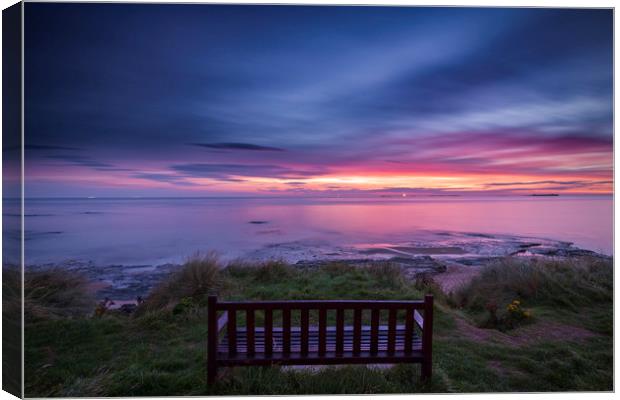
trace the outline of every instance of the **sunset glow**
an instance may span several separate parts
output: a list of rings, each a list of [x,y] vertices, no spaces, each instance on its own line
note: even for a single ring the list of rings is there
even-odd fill
[[[274,7],[183,7],[160,13],[158,6],[147,6],[134,13],[128,5],[97,13],[95,4],[82,7],[90,11],[64,13],[62,4],[49,8],[42,4],[32,9],[25,42],[31,56],[26,61],[26,195],[34,197],[91,196],[319,196],[492,195],[549,193],[608,194],[612,193],[612,21],[608,13],[595,10],[445,9],[440,15],[433,9]],[[135,35],[134,25],[146,20],[152,21]],[[77,49],[84,53],[78,62],[73,62]]]

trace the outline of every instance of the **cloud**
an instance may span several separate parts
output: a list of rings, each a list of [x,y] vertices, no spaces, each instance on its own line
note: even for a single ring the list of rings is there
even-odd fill
[[[65,150],[69,151],[74,150],[80,150],[79,148],[62,146],[47,145],[31,144],[27,144],[24,146],[26,150]]]
[[[48,159],[63,161],[69,164],[74,165],[92,168],[92,169],[100,171],[117,172],[129,172],[133,171],[132,169],[120,168],[108,163],[102,162],[86,156],[76,155],[50,155],[45,157]]]
[[[411,123],[419,130],[429,132],[453,132],[458,131],[528,127],[535,127],[565,129],[583,124],[588,119],[598,119],[610,116],[612,112],[612,105],[606,97],[593,98],[577,97],[571,99],[553,100],[541,99],[533,103],[519,102],[514,104],[495,107],[489,106],[479,109],[466,110],[450,115],[440,115],[434,118],[423,119]]]
[[[526,187],[533,183],[571,187],[565,182],[608,178],[612,175],[613,13],[609,10],[370,8],[249,8],[244,12],[225,6],[187,13],[183,7],[172,7],[148,17],[121,9],[102,14],[71,5],[71,14],[34,4],[29,17],[38,22],[27,24],[30,84],[26,107],[27,147],[33,150],[28,163],[44,178],[46,154],[62,154],[51,158],[64,163],[68,179],[76,166],[90,168],[113,180],[132,173],[144,179],[172,184],[202,177],[230,183],[248,181],[243,185],[226,185],[228,190],[263,187],[265,182],[252,184],[251,177],[301,181],[327,172],[335,176],[409,176],[450,177],[472,175],[494,177],[476,182],[495,181],[487,191],[510,190],[508,181],[523,181],[514,187]],[[328,187],[320,182],[303,186],[290,182],[286,188]],[[104,40],[111,34],[134,38],[129,42]],[[87,56],[69,66],[63,61],[86,51]],[[70,25],[84,34],[74,36],[65,27]],[[259,21],[261,35],[255,35],[254,22]],[[112,164],[133,166],[133,172]],[[84,156],[73,155],[78,146]],[[143,34],[134,36],[136,26]]]
[[[189,145],[195,146],[214,149],[235,150],[241,150],[264,151],[283,151],[285,150],[277,147],[263,146],[247,143],[192,143]]]
[[[110,164],[102,162],[97,161],[89,157],[77,155],[50,155],[45,158],[56,160],[64,161],[68,163],[76,165],[89,167],[97,169],[100,168],[114,168],[114,166]]]
[[[559,190],[574,189],[587,188],[605,185],[609,185],[613,184],[613,180],[578,180],[568,181],[546,180],[540,181],[512,182],[498,182],[485,184],[488,187],[521,186],[521,187],[507,189],[511,191],[522,191],[542,189],[549,190]],[[542,187],[539,185],[546,185]]]
[[[183,178],[175,175],[164,174],[158,173],[138,173],[131,176],[135,178],[150,180],[158,182],[170,183],[175,185],[186,186],[197,186],[190,182],[184,181]]]
[[[434,194],[447,192],[451,192],[463,188],[452,188],[448,189],[440,188],[413,187],[412,187],[386,187],[386,188],[366,190],[363,192],[370,193],[381,193],[414,194]]]
[[[573,173],[578,170],[594,172],[607,173],[611,172],[613,143],[611,137],[595,135],[578,134],[562,135],[541,135],[534,132],[504,131],[495,132],[467,132],[411,138],[385,140],[375,151],[375,156],[382,156],[381,161],[387,156],[399,159],[399,163],[382,163],[384,170],[396,172],[422,171],[444,173],[454,173],[456,168],[463,173],[510,173],[547,174],[551,172],[559,174],[566,173]]]
[[[25,150],[49,150],[53,151],[56,150],[67,151],[80,150],[79,148],[63,146],[46,145],[34,144],[26,144],[23,146]],[[3,148],[3,151],[10,151],[21,150],[21,146],[8,146]]]
[[[171,166],[171,169],[187,176],[209,178],[229,181],[238,177],[261,177],[287,179],[302,179],[324,173],[324,171],[317,169],[300,170],[276,165],[256,164],[257,165],[247,164],[218,164],[195,163],[191,164],[181,164]]]
[[[248,180],[236,178],[218,178],[217,180],[225,182],[232,182],[237,183],[241,182],[245,182]]]
[[[517,182],[496,182],[485,184],[488,186],[510,186],[531,185],[541,185],[545,184],[566,185],[576,185],[586,183],[586,181],[564,181],[546,180],[541,181],[537,181]]]

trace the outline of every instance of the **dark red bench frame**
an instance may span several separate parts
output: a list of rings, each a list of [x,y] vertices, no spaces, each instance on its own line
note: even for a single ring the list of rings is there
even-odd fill
[[[218,367],[262,365],[317,365],[340,364],[409,363],[421,363],[423,380],[431,379],[432,366],[433,295],[426,295],[424,301],[309,300],[276,301],[219,302],[215,295],[208,298],[208,383],[216,381]],[[336,314],[336,327],[327,327],[327,310],[334,310]],[[273,311],[282,311],[282,328],[273,326]],[[300,327],[291,327],[291,311],[300,311]],[[311,310],[318,310],[318,326],[309,326],[309,314]],[[264,311],[264,326],[256,328],[255,311]],[[345,310],[353,310],[353,326],[344,326]],[[371,312],[371,326],[362,326],[362,313],[366,310]],[[237,313],[246,313],[246,327],[237,327]],[[388,311],[388,325],[380,325],[380,314],[382,310]],[[405,310],[405,325],[398,325],[398,310]],[[218,312],[223,313],[218,319]]]

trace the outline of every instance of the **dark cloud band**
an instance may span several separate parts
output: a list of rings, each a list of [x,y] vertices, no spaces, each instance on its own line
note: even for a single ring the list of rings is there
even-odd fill
[[[284,151],[283,149],[275,147],[255,145],[256,144],[242,143],[192,143],[189,145],[200,147],[213,149],[234,150],[240,150],[263,151]]]

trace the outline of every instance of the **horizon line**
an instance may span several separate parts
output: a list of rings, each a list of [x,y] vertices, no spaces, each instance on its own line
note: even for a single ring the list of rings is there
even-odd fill
[[[364,196],[348,195],[340,196],[332,195],[310,196],[290,196],[285,195],[279,196],[165,196],[66,196],[45,197],[43,196],[29,197],[23,197],[24,200],[42,200],[65,199],[95,200],[100,199],[198,199],[315,199],[319,198],[358,199],[406,199],[420,197],[560,197],[575,196],[579,197],[614,196],[613,192],[609,193],[541,193],[519,194],[417,194],[407,194],[407,196],[394,195]],[[22,197],[3,197],[2,200],[20,200]]]

